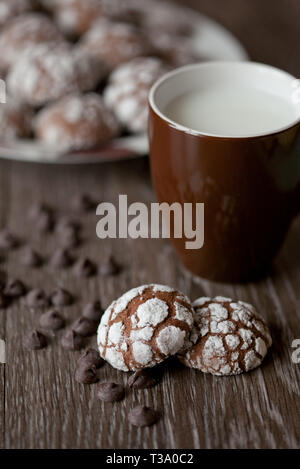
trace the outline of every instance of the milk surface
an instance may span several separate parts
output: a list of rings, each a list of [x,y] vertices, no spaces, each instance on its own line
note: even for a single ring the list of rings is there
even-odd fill
[[[209,134],[230,137],[248,136],[268,132],[273,132],[291,124],[298,118],[295,107],[283,98],[258,89],[239,86],[218,85],[214,87],[207,87],[202,90],[189,92],[171,101],[164,110],[165,115],[170,119],[190,129]]]

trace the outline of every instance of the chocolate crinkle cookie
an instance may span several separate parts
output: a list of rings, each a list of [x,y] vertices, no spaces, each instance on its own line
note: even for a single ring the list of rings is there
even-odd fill
[[[90,148],[98,144],[102,144],[119,135],[120,129],[115,117],[112,113],[106,106],[100,96],[95,93],[91,93],[84,95],[70,95],[42,109],[37,115],[35,122],[35,134],[38,139],[47,144],[57,146],[66,150]]]
[[[102,19],[93,24],[93,25],[83,36],[78,46],[89,54],[101,59],[107,65],[108,69],[113,69],[122,63],[127,62],[136,57],[149,55],[153,50],[146,36],[140,30],[131,24],[113,22]]]
[[[19,15],[31,10],[33,6],[32,0],[0,0],[0,27],[2,27],[6,24],[11,20]]]
[[[189,338],[185,343],[184,350],[178,356],[181,362],[187,366],[219,376],[234,375],[249,371],[259,366],[262,362],[272,341],[268,327],[252,305],[241,301],[234,301],[228,298],[218,296],[214,298],[200,298],[193,303],[195,311],[195,323]]]
[[[104,100],[106,104],[115,114],[124,127],[133,132],[141,132],[146,131],[147,127],[148,113],[148,95],[151,87],[156,80],[168,70],[160,59],[148,57],[139,57],[127,63],[121,65],[111,74],[108,85],[104,92]]]
[[[194,317],[194,311],[188,298],[181,293],[167,286],[152,284],[141,286],[130,290],[109,306],[103,315],[99,326],[97,339],[100,355],[114,367],[123,371],[136,370],[147,367],[152,367],[163,361],[168,357],[177,353],[182,347],[192,328]]]
[[[93,89],[106,73],[106,69],[102,63],[93,56],[88,55],[77,49],[72,49],[67,45],[63,43],[54,47],[44,46],[34,47],[31,51],[23,56],[11,69],[7,79],[8,88],[14,97],[33,106],[41,106],[65,96],[67,94],[84,92]]]
[[[0,105],[0,135],[1,141],[12,141],[21,138],[26,138],[30,136],[31,132],[32,123],[33,117],[33,113],[32,109],[28,106],[14,99],[8,94],[5,105]]]
[[[56,46],[57,42],[62,42],[63,40],[55,24],[45,15],[33,12],[30,12],[17,17],[8,23],[2,30],[0,34],[0,48],[1,52],[0,59],[0,70],[7,72],[11,67],[19,62],[26,55],[31,52],[34,47],[44,44]]]
[[[103,13],[103,8],[101,4],[101,0],[64,0],[57,3],[56,7],[53,9],[55,19],[61,31],[66,35],[71,38],[80,36],[88,30],[96,20],[102,17]]]

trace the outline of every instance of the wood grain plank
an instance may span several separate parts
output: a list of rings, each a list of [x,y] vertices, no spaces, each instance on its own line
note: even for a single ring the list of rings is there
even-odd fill
[[[253,302],[271,326],[274,346],[260,369],[238,377],[218,378],[188,369],[171,359],[161,367],[162,382],[152,390],[128,391],[125,400],[117,404],[106,404],[96,399],[97,385],[83,386],[73,380],[76,361],[81,352],[65,352],[60,345],[60,333],[49,336],[50,346],[36,353],[23,350],[22,339],[24,332],[37,325],[39,314],[29,310],[24,302],[17,303],[4,314],[0,311],[0,336],[6,332],[7,348],[7,362],[5,374],[0,367],[0,445],[10,448],[266,448],[300,448],[300,418],[299,401],[300,366],[291,362],[291,341],[300,337],[300,254],[299,249],[300,219],[296,220],[270,276],[257,284],[236,285],[218,284],[194,277],[181,268],[170,244],[163,240],[98,240],[95,233],[96,215],[80,216],[84,226],[85,242],[81,251],[99,263],[107,253],[113,252],[125,267],[118,277],[83,280],[76,278],[71,270],[55,272],[48,268],[42,271],[25,269],[20,263],[20,251],[10,254],[6,267],[10,275],[23,278],[29,286],[43,286],[48,292],[58,285],[64,286],[77,296],[77,302],[63,311],[68,323],[78,316],[86,302],[100,297],[104,307],[125,291],[139,284],[153,282],[169,284],[187,293],[193,299],[203,295],[212,296],[219,294]],[[73,195],[81,191],[92,193],[97,200],[117,202],[119,194],[127,194],[129,202],[139,201],[149,203],[155,199],[150,180],[148,162],[144,160],[84,167],[56,167],[0,163],[0,224],[9,223],[9,227],[49,256],[56,248],[55,236],[40,236],[27,218],[28,209],[35,200],[43,200],[60,209],[60,213],[69,213]],[[220,20],[243,40],[253,58],[275,64],[295,73],[299,72],[299,60],[291,46],[296,37],[299,2],[284,0],[278,2],[235,0],[219,1],[190,1],[189,3]],[[152,405],[162,411],[162,420],[152,428],[136,429],[127,423],[128,410],[137,403]],[[100,380],[112,380],[126,384],[128,376],[105,365],[100,371]]]

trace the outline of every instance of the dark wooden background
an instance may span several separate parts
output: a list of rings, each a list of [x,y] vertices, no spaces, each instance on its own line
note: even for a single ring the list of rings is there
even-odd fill
[[[101,241],[96,239],[95,230],[96,218],[94,214],[84,217],[86,242],[81,250],[98,262],[109,252],[113,252],[125,267],[123,273],[115,278],[80,280],[67,271],[55,274],[48,269],[44,272],[27,270],[20,265],[18,250],[9,256],[3,267],[12,275],[22,278],[31,286],[44,286],[49,291],[57,285],[62,285],[78,295],[78,300],[74,306],[65,309],[64,313],[69,322],[80,314],[81,305],[99,296],[105,305],[131,287],[148,282],[161,282],[180,288],[194,299],[200,295],[212,296],[218,294],[241,299],[254,303],[271,326],[274,343],[272,350],[262,367],[251,373],[236,377],[218,378],[193,371],[171,363],[166,367],[161,384],[152,389],[128,393],[126,400],[116,404],[103,404],[96,399],[97,385],[85,386],[74,382],[74,370],[78,353],[64,351],[59,344],[59,335],[53,336],[49,347],[36,353],[25,351],[21,344],[23,333],[37,323],[38,315],[32,312],[21,302],[4,312],[0,311],[0,337],[5,338],[7,347],[7,365],[0,365],[0,447],[11,448],[296,448],[300,446],[300,425],[299,390],[300,366],[291,362],[292,340],[300,337],[300,219],[294,222],[285,245],[275,263],[273,273],[259,284],[235,285],[216,284],[194,278],[182,271],[168,242],[157,240],[141,240]],[[128,194],[129,201],[148,201],[154,200],[147,159],[123,163],[84,167],[51,167],[4,162],[0,163],[0,226],[7,226],[49,255],[55,248],[55,237],[38,235],[26,216],[30,206],[34,201],[42,199],[68,213],[72,196],[79,191],[90,191],[98,200],[116,201],[119,193]],[[299,76],[300,72],[299,37],[300,0],[191,0],[185,2],[223,23],[242,41],[253,59],[279,66]],[[145,403],[158,408],[163,412],[163,417],[157,425],[147,429],[137,429],[129,425],[126,419],[127,412],[135,403]],[[101,370],[101,378],[126,382],[127,376],[105,365]]]

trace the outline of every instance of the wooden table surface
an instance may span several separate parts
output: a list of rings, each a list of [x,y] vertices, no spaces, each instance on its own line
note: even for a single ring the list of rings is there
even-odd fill
[[[194,299],[199,296],[225,295],[254,303],[270,325],[274,341],[273,349],[261,367],[253,372],[235,377],[217,378],[170,363],[164,368],[162,382],[153,389],[127,393],[126,399],[117,404],[103,404],[96,399],[97,385],[85,386],[74,381],[74,369],[79,352],[67,352],[60,347],[59,334],[51,337],[51,345],[38,352],[25,351],[22,345],[22,335],[38,322],[38,314],[31,312],[21,301],[0,314],[0,337],[6,340],[7,364],[0,366],[0,447],[11,448],[296,448],[300,446],[300,366],[291,361],[293,339],[300,338],[300,219],[295,221],[270,276],[259,283],[243,285],[217,284],[195,278],[182,271],[168,242],[160,240],[98,240],[95,235],[96,215],[82,216],[86,241],[81,251],[99,263],[105,254],[113,252],[125,267],[118,277],[80,280],[69,271],[54,272],[47,268],[42,271],[26,269],[20,263],[20,254],[18,250],[9,255],[2,267],[10,275],[22,278],[29,286],[42,286],[48,291],[60,284],[77,295],[77,302],[63,311],[69,322],[79,315],[83,304],[99,297],[105,306],[129,288],[148,282],[164,283],[177,287]],[[91,192],[99,201],[117,201],[118,194],[128,194],[129,201],[151,201],[155,198],[151,186],[147,159],[121,163],[82,167],[58,167],[0,162],[0,226],[7,226],[47,255],[55,250],[56,237],[39,235],[28,221],[27,213],[33,202],[41,199],[68,214],[72,196],[79,191]],[[240,38],[254,60],[271,63],[300,76],[299,33],[300,4],[298,0],[191,0],[186,2],[220,21]],[[158,424],[149,428],[137,429],[129,425],[126,418],[128,410],[136,403],[146,403],[162,410],[163,416]],[[127,375],[106,365],[101,370],[101,380],[111,379],[126,383]]]

